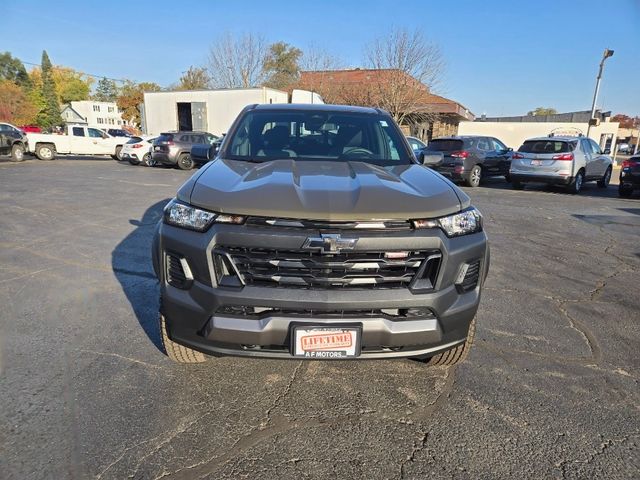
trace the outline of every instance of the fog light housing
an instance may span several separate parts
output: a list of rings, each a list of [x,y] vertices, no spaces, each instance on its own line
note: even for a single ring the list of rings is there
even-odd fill
[[[475,289],[478,284],[480,276],[480,260],[474,261],[476,262],[466,263],[462,265],[456,279],[455,284],[456,288],[459,293],[465,293]]]

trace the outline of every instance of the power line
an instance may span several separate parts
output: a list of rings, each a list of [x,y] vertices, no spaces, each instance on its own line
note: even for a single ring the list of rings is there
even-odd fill
[[[75,70],[74,71],[83,75],[100,79],[106,78],[106,79],[118,82],[124,83],[128,80],[122,79],[112,78],[100,75],[91,74],[74,69],[71,70]],[[42,68],[41,64],[36,63],[28,62],[18,59],[24,64],[28,65],[35,66]],[[62,68],[71,68],[60,65],[53,65],[51,66]]]

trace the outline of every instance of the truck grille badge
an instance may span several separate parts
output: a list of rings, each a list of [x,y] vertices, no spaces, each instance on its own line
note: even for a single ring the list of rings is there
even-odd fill
[[[357,238],[342,238],[340,234],[320,234],[320,237],[308,237],[302,247],[305,250],[318,250],[323,254],[329,254],[338,253],[344,250],[353,250],[358,240]]]

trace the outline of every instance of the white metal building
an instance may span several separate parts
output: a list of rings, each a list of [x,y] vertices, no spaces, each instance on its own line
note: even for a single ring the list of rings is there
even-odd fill
[[[573,112],[562,114],[556,114],[539,117],[528,116],[516,117],[501,117],[485,119],[479,118],[472,122],[460,122],[458,129],[458,135],[483,135],[496,137],[510,147],[518,149],[526,139],[536,137],[547,136],[552,133],[556,135],[576,135],[581,134],[586,135],[588,128],[588,121],[592,112]],[[619,123],[610,121],[610,116],[597,113],[600,121],[598,126],[592,126],[588,135],[603,148],[609,148],[613,150],[618,132]]]
[[[289,103],[289,96],[288,92],[263,87],[259,88],[207,90],[191,91],[149,92],[144,94],[144,104],[142,108],[143,128],[148,135],[156,135],[164,131],[179,130],[198,130],[205,131],[218,135],[226,133],[232,123],[245,106],[250,104]],[[292,98],[299,103],[323,103],[318,95],[302,91],[294,91]]]

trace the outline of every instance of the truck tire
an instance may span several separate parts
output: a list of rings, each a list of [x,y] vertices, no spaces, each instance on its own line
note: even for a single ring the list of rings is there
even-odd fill
[[[55,159],[56,155],[56,150],[54,144],[38,144],[36,147],[35,153],[38,159],[48,161]]]
[[[159,318],[163,346],[168,357],[173,361],[179,363],[186,363],[190,364],[195,363],[201,363],[206,361],[206,356],[200,352],[184,346],[172,341],[168,336],[166,328],[166,318],[160,313]]]
[[[462,343],[446,351],[439,353],[432,357],[421,360],[423,362],[431,366],[452,366],[463,362],[467,357],[474,341],[476,321],[474,317],[470,325],[466,340]]]
[[[194,164],[193,160],[191,158],[190,154],[186,153],[182,153],[178,158],[177,162],[177,166],[182,170],[190,170],[193,168]]]
[[[19,143],[17,143],[12,146],[11,152],[11,156],[10,160],[14,162],[21,162],[25,159],[24,158],[25,149],[23,145]]]

